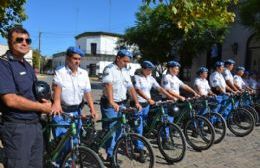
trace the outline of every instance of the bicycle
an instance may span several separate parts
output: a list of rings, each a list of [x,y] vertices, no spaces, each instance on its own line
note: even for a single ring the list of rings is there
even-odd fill
[[[221,108],[219,113],[226,119],[227,125],[227,126],[232,133],[237,136],[241,137],[245,136],[249,134],[253,131],[255,124],[254,118],[251,113],[247,110],[243,108],[238,107],[236,104],[235,98],[237,98],[237,95],[230,95],[225,102],[225,104],[221,105]],[[229,113],[227,116],[224,113],[225,110],[229,109],[230,103],[231,105],[231,110],[230,108]]]
[[[182,108],[178,113],[174,113],[174,123],[178,125],[182,128],[187,142],[194,150],[199,151],[206,150],[210,148],[214,143],[215,133],[214,128],[207,118],[201,116],[196,113],[192,106],[192,101],[193,101],[197,98],[189,98],[182,102],[178,101],[179,102],[174,103],[172,108]]]
[[[102,161],[99,157],[94,151],[87,147],[80,144],[80,140],[79,135],[77,130],[76,121],[78,121],[82,118],[79,116],[74,116],[66,113],[62,113],[62,116],[70,119],[70,124],[66,125],[53,123],[51,117],[47,115],[47,120],[43,124],[44,126],[43,131],[45,143],[44,162],[44,167],[49,168],[51,167],[72,168],[80,166],[80,167],[95,168],[103,168],[104,166]],[[59,138],[54,138],[52,132],[58,127],[68,128],[67,133]],[[64,156],[63,158],[59,158],[61,153],[65,145],[69,141],[71,148]],[[57,161],[58,159],[61,159],[61,167]],[[75,137],[79,139],[77,141],[73,140]]]
[[[255,102],[254,101],[252,95],[248,92],[246,91],[242,93],[241,94],[238,101],[239,101],[239,106],[240,108],[244,108],[248,110],[253,116],[255,120],[255,126],[259,126],[260,124],[260,118],[259,114],[260,104],[259,104]]]
[[[117,123],[108,130],[97,132],[95,129],[95,123],[89,119],[84,125],[83,123],[83,129],[81,135],[83,143],[98,153],[100,148],[104,148],[105,144],[112,136],[112,134],[118,130],[121,130],[121,137],[117,141],[113,153],[113,164],[116,167],[146,167],[153,168],[155,163],[155,158],[153,150],[150,144],[147,139],[140,135],[131,132],[131,129],[126,116],[129,113],[133,113],[137,110],[134,108],[126,108],[120,107],[119,114],[120,112],[120,116],[118,117],[108,119],[104,119],[96,121],[96,123],[105,122],[115,122]],[[143,149],[145,156],[145,161],[140,161],[140,154],[135,148],[135,142],[140,141],[143,145]],[[126,162],[129,160],[131,162]]]
[[[166,100],[168,101],[157,101],[150,109],[147,122],[144,122],[144,133],[145,137],[150,137],[150,134],[153,134],[157,136],[157,143],[160,151],[163,156],[168,163],[178,162],[182,160],[184,158],[186,151],[186,140],[180,127],[174,123],[170,123],[168,119],[168,115],[165,111],[164,106],[169,104],[173,102],[171,101]],[[166,132],[166,128],[168,131],[168,144],[172,146],[173,149],[165,149],[163,146],[163,141],[165,138],[167,133]]]
[[[215,112],[214,112],[210,109],[214,109],[217,105],[217,104],[211,101],[209,102],[210,99],[214,100],[214,97],[202,97],[198,99],[193,103],[194,108],[199,110],[195,110],[197,111],[201,111],[198,114],[203,116],[207,118],[211,123],[214,128],[215,132],[215,137],[214,144],[220,143],[224,138],[226,134],[227,125],[225,119],[219,113]]]

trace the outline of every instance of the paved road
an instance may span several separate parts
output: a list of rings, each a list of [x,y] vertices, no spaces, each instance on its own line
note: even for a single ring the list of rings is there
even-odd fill
[[[208,151],[199,152],[193,151],[189,146],[185,158],[180,162],[173,165],[168,165],[162,157],[156,145],[153,145],[155,150],[156,160],[156,166],[154,167],[161,168],[166,168],[170,167],[179,168],[247,168],[245,167],[252,168],[260,168],[260,127],[256,127],[254,131],[249,135],[245,137],[236,137],[228,131],[226,138],[219,144],[214,145]],[[102,87],[98,81],[92,80],[92,93],[95,101],[99,101],[102,92],[101,89]],[[49,84],[53,78],[51,76],[45,77],[47,76],[40,76],[39,79],[47,81]],[[94,106],[98,112],[100,111],[98,105]]]

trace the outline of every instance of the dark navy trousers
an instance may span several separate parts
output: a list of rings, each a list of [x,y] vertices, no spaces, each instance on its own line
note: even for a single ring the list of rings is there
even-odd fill
[[[41,168],[43,167],[42,162],[43,164],[43,142],[42,127],[40,123],[41,122],[33,123],[22,123],[4,122],[2,127],[2,131],[1,135],[2,141],[4,148],[4,167],[7,168]]]

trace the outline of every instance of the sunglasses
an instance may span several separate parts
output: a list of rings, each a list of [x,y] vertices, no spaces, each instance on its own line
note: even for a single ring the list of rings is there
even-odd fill
[[[32,40],[29,38],[26,39],[24,38],[19,37],[15,39],[16,44],[17,43],[22,43],[25,39],[25,41],[28,45],[32,43]]]

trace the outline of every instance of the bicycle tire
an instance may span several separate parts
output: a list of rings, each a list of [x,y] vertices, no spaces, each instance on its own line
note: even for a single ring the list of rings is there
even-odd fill
[[[205,113],[203,116],[207,118],[211,123],[214,128],[215,132],[215,137],[214,144],[218,144],[219,143],[224,139],[226,135],[227,125],[225,120],[221,114],[213,112],[209,112],[211,113]],[[216,119],[217,121],[217,122],[212,120]]]
[[[184,126],[184,134],[187,142],[194,150],[199,151],[206,150],[210,148],[214,143],[215,134],[214,129],[212,125],[205,117],[201,116],[195,116],[187,121]],[[201,143],[206,145],[200,145],[200,146],[194,143],[199,141],[198,140],[199,136],[202,140]],[[209,133],[209,138],[206,138],[205,135],[202,134],[204,133],[208,135]],[[207,130],[207,134],[205,129],[205,131],[204,132],[204,128],[206,125]],[[199,135],[193,135],[193,133]],[[196,124],[193,125],[194,121]],[[199,127],[195,125],[200,125]],[[190,136],[190,131],[192,132]],[[193,139],[195,139],[196,138],[195,142]],[[203,129],[201,129],[202,127],[203,125]],[[194,131],[195,129],[196,131],[196,132]],[[195,127],[197,128],[194,128]]]
[[[184,135],[180,127],[175,124],[171,123],[161,123],[158,128],[159,128],[157,134],[157,142],[159,149],[161,153],[164,157],[167,162],[171,164],[175,162],[177,162],[181,161],[184,157],[186,153],[186,140]],[[172,149],[168,150],[163,147],[163,143],[161,133],[161,131],[165,132],[165,128],[169,128],[169,143],[170,141],[173,146],[174,144],[174,149]],[[181,150],[179,151],[181,152],[177,152],[178,154],[173,156],[168,153],[171,152],[171,153],[177,151],[176,148]]]
[[[241,137],[245,136],[249,134],[253,131],[255,124],[254,118],[252,114],[248,111],[247,110],[242,108],[239,108],[232,111],[231,112],[228,116],[227,119],[227,126],[231,132],[235,135],[239,137]],[[241,120],[242,121],[245,121],[247,119],[249,122],[249,126],[245,127],[245,126],[239,124]],[[239,132],[239,130],[246,130],[243,132]],[[233,127],[233,125],[237,127],[239,128],[237,129],[234,128],[236,127]]]
[[[258,103],[254,103],[254,105],[253,106],[256,111],[256,112],[258,116],[258,120],[256,120],[256,126],[260,126],[260,104]]]
[[[126,135],[124,135],[121,137],[119,139],[116,143],[113,154],[114,158],[113,156],[114,165],[122,167],[138,167],[143,166],[141,167],[145,168],[144,163],[142,163],[140,162],[136,153],[134,150],[135,150],[135,146],[134,142],[139,141],[140,141],[143,143],[144,147],[143,149],[149,154],[150,158],[149,160],[146,160],[146,162],[149,161],[147,167],[151,168],[154,167],[155,161],[155,156],[152,147],[146,138],[144,138],[144,137],[134,133],[130,133]],[[125,166],[123,162],[127,159],[129,159],[132,161],[126,165]],[[123,157],[126,158],[126,159],[123,159]],[[119,158],[120,156],[121,160]],[[147,159],[147,158],[148,157],[144,158]]]
[[[253,106],[246,106],[241,108],[244,108],[250,112],[254,118],[255,124],[255,126],[259,126],[259,122],[258,124],[259,119],[259,115],[256,110]]]
[[[101,159],[94,151],[87,147],[83,146],[80,146],[76,148],[75,149],[68,152],[63,161],[61,168],[70,168],[72,163],[72,165],[76,164],[80,164],[82,166],[80,167],[95,168],[104,168],[104,165]],[[75,161],[76,163],[73,162],[71,158],[72,157],[74,156],[75,153],[76,155],[77,160]]]

